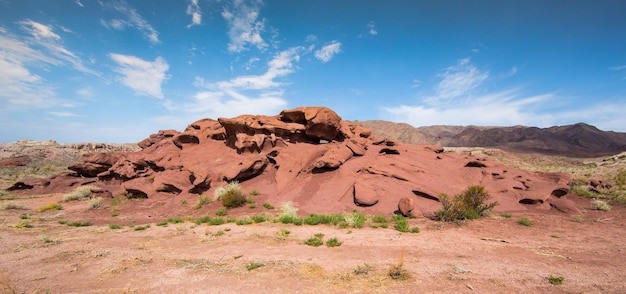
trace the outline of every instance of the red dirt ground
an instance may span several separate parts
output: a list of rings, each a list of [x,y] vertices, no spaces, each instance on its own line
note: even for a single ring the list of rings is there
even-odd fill
[[[512,213],[512,218],[506,218],[497,213],[483,219],[461,224],[435,222],[421,216],[410,220],[410,224],[421,229],[420,233],[401,233],[393,229],[393,223],[387,228],[341,229],[329,226],[300,226],[272,223],[238,226],[232,223],[219,226],[198,225],[188,222],[161,227],[154,224],[167,216],[134,215],[132,210],[122,208],[117,217],[111,217],[108,203],[96,213],[87,210],[85,202],[63,202],[64,210],[38,213],[34,210],[47,203],[62,200],[60,193],[36,198],[20,198],[10,201],[25,206],[28,210],[0,210],[0,288],[6,293],[237,293],[252,291],[267,293],[451,293],[626,293],[626,282],[623,270],[626,262],[626,247],[625,208],[617,206],[607,212],[592,209],[589,198],[571,196],[583,211],[576,217],[552,211],[537,213]],[[318,233],[323,233],[326,240],[335,237],[344,243],[337,248],[305,246],[304,241]],[[152,224],[147,230],[137,231],[126,225],[117,230],[109,229],[108,223],[128,223],[133,221]],[[398,265],[409,272],[411,278],[402,281],[390,279],[388,271]],[[56,223],[60,220],[93,220],[94,226],[76,228]],[[551,276],[564,278],[563,285],[551,285],[547,279]],[[527,228],[516,222],[523,217],[535,224]],[[258,269],[247,270],[246,266],[254,262],[263,263]],[[29,222],[33,228],[19,228],[15,226],[21,221]],[[368,273],[356,274],[355,269],[370,266]],[[290,230],[288,236],[279,238],[280,229]],[[29,219],[21,220],[21,214],[30,214]]]

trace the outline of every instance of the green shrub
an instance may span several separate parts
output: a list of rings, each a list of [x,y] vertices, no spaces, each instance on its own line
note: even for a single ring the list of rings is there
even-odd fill
[[[533,222],[525,218],[522,218],[518,220],[517,223],[521,225],[529,227],[533,225]]]
[[[144,230],[148,228],[150,228],[150,224],[147,224],[143,226],[135,226],[133,229],[136,231],[140,231]]]
[[[599,210],[608,211],[612,208],[611,207],[609,203],[605,201],[597,199],[593,199],[591,203],[594,207],[595,208]]]
[[[326,241],[326,246],[329,247],[336,247],[341,246],[343,242],[340,241],[336,238],[331,238]]]
[[[218,216],[225,216],[229,213],[228,212],[226,208],[221,208],[219,209],[214,213]]]
[[[230,183],[217,189],[214,194],[215,195],[215,199],[221,201],[223,206],[228,208],[232,208],[241,206],[246,203],[246,198],[238,182],[234,181]]]
[[[264,208],[269,209],[274,209],[274,205],[273,207],[269,202],[264,202],[263,205]]]
[[[252,220],[248,219],[239,219],[236,221],[236,225],[240,225],[238,226],[244,225],[248,225],[252,224]]]
[[[396,265],[389,270],[388,275],[391,279],[396,280],[407,280],[411,277],[408,271],[404,269],[402,265]]]
[[[419,233],[420,231],[419,227],[412,227],[410,231],[412,233]]]
[[[267,217],[263,215],[253,215],[251,218],[254,223],[260,223],[265,222],[267,221]]]
[[[164,227],[168,226],[168,222],[166,221],[161,221],[163,222],[159,222],[155,225]]]
[[[218,217],[214,218],[211,218],[208,223],[210,225],[215,226],[224,224],[225,222],[224,218]]]
[[[180,204],[183,205],[189,204],[187,203],[189,202],[185,199],[181,200],[180,199]]]
[[[97,191],[102,189],[96,186],[86,185],[84,186],[80,186],[71,192],[64,194],[62,198],[62,202],[74,201],[79,200],[83,200],[87,199],[91,196],[92,192],[93,191]]]
[[[322,245],[323,243],[323,241],[321,237],[315,236],[310,238],[306,240],[305,240],[304,244],[311,246],[318,247]]]
[[[205,223],[209,223],[211,218],[209,217],[211,216],[206,215],[201,217],[200,216],[197,220],[196,218],[195,224],[199,225],[200,224]]]
[[[167,222],[172,223],[184,223],[184,220],[180,218],[169,218],[167,221]]]
[[[376,225],[372,226],[375,227],[379,226],[383,228],[387,228],[389,223],[388,219],[384,216],[380,215],[374,215],[372,218],[372,222]]]
[[[500,216],[503,218],[507,218],[507,219],[512,217],[512,214],[508,213],[502,213]]]
[[[556,276],[550,275],[548,278],[549,283],[553,285],[562,285],[564,283],[565,279],[564,277],[560,276]]]
[[[91,226],[92,224],[92,223],[88,221],[83,222],[79,222],[75,221],[73,222],[65,222],[66,225],[76,227],[80,227]],[[61,221],[58,222],[61,223]]]
[[[255,196],[259,195],[259,193],[256,189],[252,189],[254,190],[250,191],[250,195]]]
[[[36,211],[39,212],[43,212],[51,210],[61,210],[63,209],[61,205],[55,202],[53,202],[38,208]]]
[[[198,199],[198,201],[195,207],[196,209],[200,209],[206,204],[210,203],[210,198],[207,196],[200,196]]]
[[[357,228],[362,228],[366,220],[366,218],[364,214],[355,211],[349,214],[344,215],[344,221],[347,225],[348,227]]]
[[[109,229],[121,229],[121,225],[117,224],[110,224],[108,225]]]
[[[33,226],[29,222],[24,220],[21,220],[17,222],[15,226],[17,228],[32,228]]]
[[[405,218],[400,215],[394,215],[394,217],[393,219],[395,223],[394,227],[397,231],[404,232],[409,232],[410,230],[410,228],[408,222]]]
[[[246,268],[248,271],[256,269],[260,267],[264,266],[264,264],[259,262],[251,262],[246,265]]]
[[[319,224],[336,225],[346,221],[343,215],[339,214],[315,214],[313,213],[303,219],[303,223],[309,225],[317,225]]]
[[[485,190],[483,186],[475,185],[477,186],[471,186],[460,194],[450,200],[446,194],[442,194],[439,199],[444,207],[435,213],[435,218],[442,221],[448,221],[469,220],[484,216],[492,210],[497,204],[497,202],[487,203],[491,197]]]

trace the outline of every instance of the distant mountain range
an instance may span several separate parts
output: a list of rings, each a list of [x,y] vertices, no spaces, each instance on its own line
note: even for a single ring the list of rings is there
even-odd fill
[[[546,128],[529,127],[523,126],[501,127],[466,126],[449,126],[441,125],[421,127],[416,128],[407,124],[378,120],[358,121],[356,122],[372,130],[374,136],[392,138],[405,143],[420,144],[435,144],[446,147],[489,147],[512,151],[527,152],[574,157],[594,157],[612,155],[626,151],[626,133],[600,130],[593,126],[584,123]]]

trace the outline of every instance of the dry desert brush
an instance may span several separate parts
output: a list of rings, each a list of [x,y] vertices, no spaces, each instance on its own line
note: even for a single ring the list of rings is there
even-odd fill
[[[437,211],[434,216],[435,219],[448,222],[452,221],[469,220],[475,219],[487,215],[497,204],[497,202],[488,203],[491,197],[485,190],[484,186],[476,185],[468,188],[460,194],[450,200],[446,194],[442,194],[440,198],[443,208]]]
[[[217,189],[216,189],[214,193],[215,199],[221,201],[223,206],[228,208],[232,208],[241,206],[246,203],[246,197],[241,188],[241,187],[237,181],[234,181]]]

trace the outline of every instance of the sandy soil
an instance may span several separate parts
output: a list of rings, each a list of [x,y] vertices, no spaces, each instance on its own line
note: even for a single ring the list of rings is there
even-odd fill
[[[592,210],[589,199],[573,196],[583,211],[578,217],[555,212],[539,213],[513,213],[510,219],[494,213],[490,217],[462,224],[446,224],[419,217],[410,220],[411,225],[421,228],[420,233],[401,233],[393,229],[393,223],[387,228],[342,229],[330,226],[300,226],[271,223],[238,226],[233,223],[218,226],[196,225],[192,222],[156,226],[157,219],[140,223],[151,223],[149,228],[139,231],[127,226],[112,230],[106,224],[121,221],[109,215],[110,220],[95,219],[93,226],[75,227],[59,224],[58,220],[90,220],[84,204],[64,204],[64,210],[38,213],[34,210],[47,202],[60,200],[61,195],[48,195],[39,198],[10,200],[29,209],[0,210],[0,287],[7,293],[237,293],[253,291],[265,293],[451,293],[626,293],[626,280],[623,269],[626,262],[626,208],[616,206],[609,212]],[[325,240],[335,237],[344,243],[338,247],[311,247],[303,242],[317,233],[323,233]],[[388,272],[399,265],[411,276],[406,280],[393,280]],[[551,285],[549,276],[565,278],[562,285]],[[523,217],[535,223],[529,227],[516,223]],[[259,268],[248,270],[250,263],[263,264]],[[32,228],[18,227],[20,222],[28,222]],[[21,214],[29,214],[29,219],[20,219]]]

